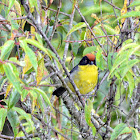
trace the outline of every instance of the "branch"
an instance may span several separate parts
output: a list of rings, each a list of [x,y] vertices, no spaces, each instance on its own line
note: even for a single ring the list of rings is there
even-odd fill
[[[114,7],[114,8],[119,10],[120,11],[122,10],[108,1],[106,0],[104,0],[105,2]]]
[[[64,15],[70,17],[70,14],[65,13],[60,11],[59,13]],[[54,12],[56,12],[58,11],[50,8],[47,9]],[[42,9],[43,7],[45,11],[47,8],[46,6],[42,5]]]
[[[10,32],[11,32],[11,26],[7,24],[3,24],[4,27]],[[0,16],[0,20],[6,20],[7,21],[1,14]]]
[[[65,62],[68,50],[70,38],[71,36],[71,35],[70,33],[67,37],[67,39],[65,39],[69,42],[66,42],[63,56],[63,64]],[[71,14],[70,19],[69,27],[68,32],[71,30],[74,17],[75,12],[75,8],[74,8]]]
[[[107,36],[99,36],[97,37],[85,40],[73,40],[69,41],[67,40],[63,40],[66,42],[73,43],[78,42],[79,43],[84,42],[93,41],[93,39],[98,38],[100,38],[107,37]],[[109,36],[108,37],[119,36],[121,34],[118,34],[114,35],[107,35]]]
[[[15,138],[11,136],[1,135],[0,133],[0,138],[11,140],[15,140],[14,139],[16,140],[27,139],[24,135],[24,137],[17,137]],[[34,134],[29,134],[29,138],[39,137],[38,136],[38,134],[36,133]]]
[[[62,3],[62,2],[63,1],[59,0],[59,4],[56,15],[53,27],[52,33],[49,40],[51,41],[55,32],[58,21],[58,17]]]
[[[75,7],[77,10],[79,14],[80,15],[87,26],[87,27],[90,31],[93,36],[99,45],[102,49],[105,55],[106,55],[106,52],[103,46],[98,40],[92,30],[85,18],[82,14],[80,10],[76,4]]]
[[[60,135],[65,138],[65,139],[70,140],[68,137],[63,134],[52,127],[53,126],[48,125],[48,123],[45,123],[43,120],[43,119],[36,115],[33,115],[37,120],[41,122],[41,125],[42,123],[45,127],[46,126],[54,132]]]

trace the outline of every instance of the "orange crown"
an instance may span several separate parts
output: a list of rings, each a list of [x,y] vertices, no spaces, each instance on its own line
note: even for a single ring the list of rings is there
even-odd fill
[[[85,55],[86,56],[87,56],[90,61],[94,61],[95,59],[95,55],[94,55],[90,53]]]

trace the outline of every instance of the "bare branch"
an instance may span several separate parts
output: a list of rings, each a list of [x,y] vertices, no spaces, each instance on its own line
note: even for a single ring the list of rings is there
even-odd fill
[[[121,9],[111,3],[107,0],[104,0],[105,2],[114,7],[114,8],[119,10],[120,12],[121,10]]]
[[[67,37],[67,39],[66,39],[68,42],[66,42],[63,56],[63,64],[65,62],[67,55],[69,44],[70,39],[71,35],[70,33]],[[74,17],[75,12],[75,8],[74,8],[71,14],[70,19],[69,27],[68,32],[71,30]]]

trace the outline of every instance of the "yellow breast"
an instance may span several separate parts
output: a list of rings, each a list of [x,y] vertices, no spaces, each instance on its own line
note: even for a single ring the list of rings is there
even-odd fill
[[[98,80],[98,70],[97,66],[93,65],[81,65],[83,66],[78,66],[78,68],[77,72],[74,73],[72,77],[81,94],[87,94],[87,93],[92,91],[96,85]],[[74,90],[71,84],[69,82],[68,85],[73,92],[74,92]]]

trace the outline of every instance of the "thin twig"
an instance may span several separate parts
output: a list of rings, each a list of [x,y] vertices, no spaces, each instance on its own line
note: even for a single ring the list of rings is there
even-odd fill
[[[104,0],[105,2],[114,7],[114,8],[119,10],[120,11],[122,10],[116,6],[108,1],[106,0]]]
[[[19,125],[26,138],[26,139],[30,139],[29,135],[28,134],[22,124],[21,122]]]
[[[65,139],[70,140],[69,138],[60,132],[55,129],[54,128],[43,121],[42,118],[38,117],[40,116],[34,115],[33,116],[37,119],[45,126],[46,126],[54,132],[60,135],[65,138]]]
[[[99,36],[97,37],[85,40],[70,40],[72,41],[65,40],[63,41],[73,43],[78,42],[78,43],[91,41],[96,38],[102,38],[107,36]],[[108,37],[119,36],[121,34],[118,34],[114,35],[107,35],[109,36]]]
[[[27,19],[27,16],[22,16],[24,17],[14,18],[12,19],[14,20],[18,20]]]
[[[67,42],[66,41],[65,46],[63,57],[63,62],[64,64],[67,56],[67,55],[69,44],[69,42]],[[74,17],[75,12],[75,8],[74,8],[71,14],[70,19],[69,27],[68,32],[71,30]],[[71,34],[68,35],[66,40],[69,41],[70,41]]]
[[[59,0],[59,5],[57,9],[57,11],[54,22],[53,27],[53,29],[51,35],[49,39],[51,41],[55,32],[57,24],[58,24],[58,17],[62,3],[62,2],[63,1]]]
[[[82,14],[80,10],[76,4],[75,7],[77,10],[79,14],[80,15],[87,26],[87,27],[90,31],[93,36],[99,45],[102,49],[105,55],[106,55],[106,52],[103,46],[98,40],[92,30],[85,18]]]

